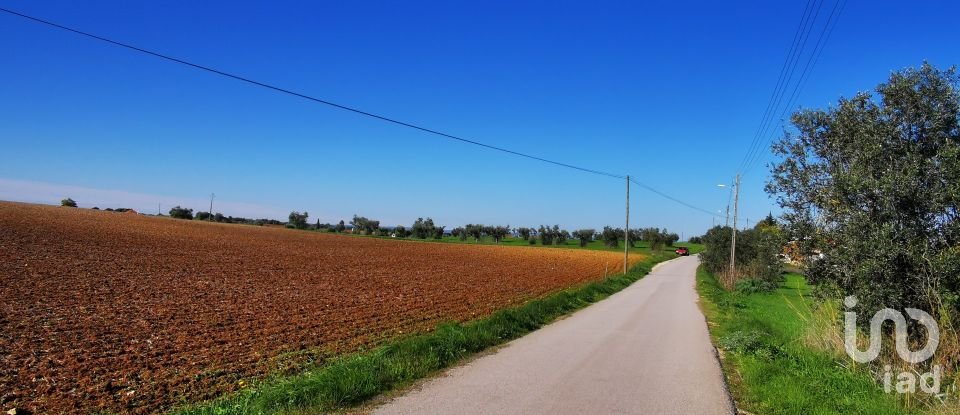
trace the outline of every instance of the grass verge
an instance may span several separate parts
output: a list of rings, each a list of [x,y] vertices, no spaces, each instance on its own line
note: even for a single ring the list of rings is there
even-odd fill
[[[486,318],[462,324],[454,323],[442,323],[432,332],[396,340],[372,350],[336,359],[326,365],[292,376],[269,379],[250,389],[210,402],[183,407],[172,411],[178,415],[262,414],[316,412],[329,412],[354,406],[387,391],[408,385],[414,381],[432,374],[484,349],[509,341],[537,329],[559,317],[603,299],[640,279],[650,271],[655,264],[675,257],[675,254],[663,253],[646,258],[625,274],[616,275],[599,281],[555,293],[514,308],[498,311]]]
[[[809,288],[801,274],[788,274],[778,290],[771,293],[738,293],[724,290],[713,276],[701,267],[697,274],[697,286],[709,324],[711,335],[721,354],[725,374],[739,409],[760,414],[907,414],[912,413],[900,406],[893,395],[885,394],[869,373],[848,368],[842,362],[827,354],[807,347],[802,340],[810,317]]]

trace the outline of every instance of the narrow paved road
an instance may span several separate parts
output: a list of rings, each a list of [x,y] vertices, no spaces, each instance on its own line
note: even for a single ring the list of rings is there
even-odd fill
[[[683,414],[733,414],[721,371],[712,347],[704,318],[698,307],[695,286],[696,257],[686,257],[662,264],[645,278],[607,299],[510,343],[495,353],[455,368],[422,386],[375,409],[378,414]]]

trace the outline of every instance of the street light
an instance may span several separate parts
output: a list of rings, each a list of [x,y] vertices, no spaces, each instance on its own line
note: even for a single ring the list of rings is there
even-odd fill
[[[729,226],[729,215],[730,201],[728,197],[727,211],[726,216],[726,221],[725,226]],[[730,187],[731,189],[731,195],[732,197],[732,192],[733,190],[731,185],[725,184],[717,184],[716,186],[719,188],[726,188]]]

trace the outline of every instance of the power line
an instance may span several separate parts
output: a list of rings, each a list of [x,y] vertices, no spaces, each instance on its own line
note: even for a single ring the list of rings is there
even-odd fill
[[[782,67],[778,81],[766,110],[744,157],[741,161],[738,171],[742,171],[749,160],[762,148],[762,140],[778,109],[783,101],[784,94],[789,87],[798,64],[802,55],[824,1],[808,0],[795,34],[792,44],[785,63]]]
[[[794,60],[794,56],[800,43],[800,40],[809,15],[812,10],[811,6],[812,0],[807,0],[805,8],[797,27],[789,50],[781,67],[775,87],[771,94],[759,124],[752,139],[745,156],[740,165],[741,169],[744,163],[757,146],[761,136],[761,132],[766,121],[772,112],[775,112],[775,106],[779,105],[777,98],[778,93],[787,82],[785,76],[788,71],[788,68]]]
[[[4,8],[0,7],[0,11],[39,23],[76,34],[149,55],[257,86],[308,100],[394,124],[489,149],[584,172],[619,179],[626,179],[628,176],[573,165],[491,145],[381,115],[376,114],[290,90],[206,66],[194,63],[90,33]],[[700,208],[676,198],[643,183],[630,179],[630,182],[672,201],[698,211],[713,215],[710,211]]]
[[[799,97],[800,92],[806,84],[810,77],[819,59],[839,21],[840,15],[845,7],[847,0],[837,0],[820,33],[817,42],[802,71],[797,83],[790,95],[779,117],[781,121]],[[744,172],[750,171],[762,158],[762,152],[757,152],[751,160],[746,163],[743,167]],[[769,143],[773,141],[777,131],[773,131],[765,143]]]
[[[719,216],[709,210],[703,209],[683,201],[660,191],[643,183],[636,181],[631,178],[630,181],[631,182],[638,186],[661,196],[676,203],[680,204],[694,210],[702,212],[712,216],[719,217]]]
[[[394,124],[414,129],[465,143],[522,157],[594,174],[620,179],[624,180],[625,176],[569,164],[499,147],[435,130],[351,107],[286,89],[220,70],[183,60],[128,44],[65,26],[4,8],[0,8],[4,12],[63,30],[132,50],[191,67],[279,92],[308,100]]]

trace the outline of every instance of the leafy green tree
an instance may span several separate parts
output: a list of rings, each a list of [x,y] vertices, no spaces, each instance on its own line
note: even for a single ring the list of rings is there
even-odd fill
[[[443,238],[444,234],[444,230],[445,226],[436,226],[433,231],[433,237],[435,240],[439,240]]]
[[[732,232],[732,228],[725,226],[715,226],[707,231],[703,238],[703,242],[706,246],[704,251],[700,255],[701,261],[705,268],[712,273],[717,274],[724,272],[729,268],[729,255]]]
[[[795,131],[789,131],[772,147],[779,160],[773,164],[767,188],[783,209],[784,235],[809,258],[807,274],[813,283],[838,286],[842,295],[856,294],[861,309],[878,310],[887,307],[899,310],[909,307],[931,311],[942,306],[954,317],[960,309],[960,212],[960,91],[956,69],[940,70],[926,63],[919,67],[896,72],[876,88],[877,98],[865,91],[826,109],[801,110],[790,118]]]
[[[362,216],[354,215],[350,223],[353,227],[353,233],[359,234],[374,235],[379,228],[380,222],[376,220],[372,220]]]
[[[778,221],[773,217],[772,213],[768,213],[767,217],[757,223],[755,226],[756,229],[760,229],[768,227],[776,226]]]
[[[436,228],[432,219],[428,217],[425,221],[423,218],[418,218],[412,226],[411,231],[413,237],[420,239],[425,239],[434,236],[435,228]]]
[[[477,224],[468,224],[465,228],[466,234],[474,238],[476,242],[479,242],[484,234],[484,226]]]
[[[199,211],[201,212],[197,212],[193,219],[197,220],[206,221],[210,220],[211,216],[209,212],[205,211]]]
[[[538,230],[537,233],[540,239],[542,245],[547,246],[553,244],[555,237],[552,229],[548,226],[541,225]]]
[[[582,229],[574,231],[573,234],[574,237],[579,240],[579,246],[584,247],[588,245],[594,238],[596,233],[595,229],[591,229]]]
[[[337,225],[333,226],[333,231],[336,233],[343,233],[346,228],[345,224],[343,220],[340,220]]]
[[[554,243],[557,245],[565,245],[567,241],[570,237],[570,233],[566,230],[560,229],[559,225],[554,225],[552,230],[554,237]]]
[[[466,241],[469,235],[464,227],[458,227],[451,230],[451,234],[455,237],[456,237],[461,241]]]
[[[624,235],[624,230],[619,228],[613,228],[606,225],[601,232],[601,239],[606,247],[616,248],[619,244],[619,241],[623,239]]]
[[[665,230],[663,237],[665,245],[669,247],[673,247],[676,242],[679,241],[680,237],[678,234],[674,233],[666,233],[666,231]]]
[[[293,211],[288,215],[288,224],[297,229],[306,229],[308,226],[307,222],[308,214],[305,210],[304,212]]]
[[[534,229],[523,227],[522,227],[515,230],[517,234],[521,239],[525,240],[529,240],[534,232]]]
[[[398,238],[406,238],[410,236],[411,232],[407,230],[404,226],[400,225],[399,225],[393,230],[393,235]]]
[[[489,226],[485,228],[485,233],[494,239],[495,243],[499,244],[503,239],[505,237],[509,234],[510,230],[510,226]]]
[[[78,206],[76,202],[71,198],[66,198],[62,200],[61,201],[61,206],[66,207],[71,207],[75,208]]]
[[[169,210],[169,216],[173,218],[179,219],[183,219],[192,220],[193,218],[193,209],[182,208],[181,206],[177,205]]]

